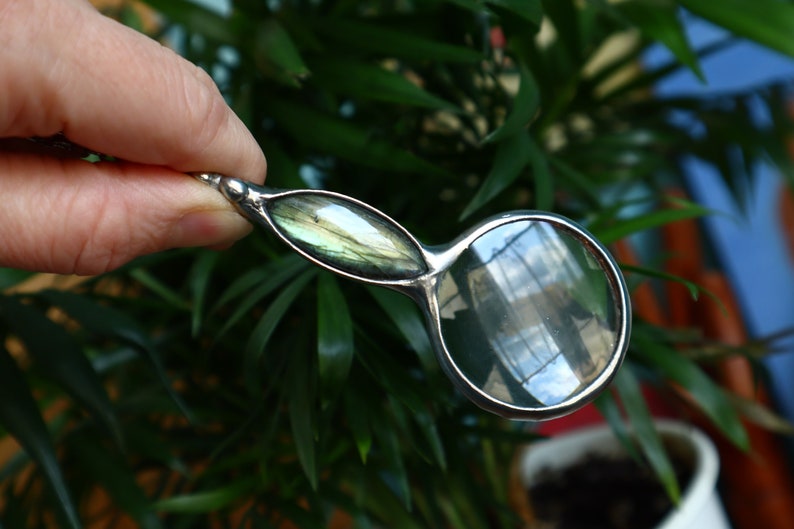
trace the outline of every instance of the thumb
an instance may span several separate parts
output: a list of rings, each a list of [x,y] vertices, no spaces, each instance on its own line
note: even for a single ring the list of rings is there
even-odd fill
[[[137,256],[177,247],[226,245],[250,232],[250,226],[233,208],[221,194],[186,175],[166,168],[125,163],[107,163],[91,164],[78,160],[48,158],[22,154],[0,156],[0,185],[4,203],[0,213],[0,266],[59,273],[97,274],[116,268]]]

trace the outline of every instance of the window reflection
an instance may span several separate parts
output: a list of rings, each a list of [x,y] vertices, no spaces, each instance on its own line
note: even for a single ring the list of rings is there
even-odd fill
[[[580,242],[546,222],[520,221],[504,225],[478,238],[442,277],[439,286],[439,297],[442,331],[448,350],[469,380],[496,398],[521,406],[552,405],[560,403],[576,394],[602,371],[612,355],[616,338],[616,322],[613,299],[605,273]]]

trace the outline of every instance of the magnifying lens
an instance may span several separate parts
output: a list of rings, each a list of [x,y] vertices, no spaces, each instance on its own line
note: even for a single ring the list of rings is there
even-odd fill
[[[423,245],[391,218],[366,204],[340,194],[321,190],[278,190],[211,173],[197,173],[194,177],[218,190],[249,220],[272,231],[287,245],[313,263],[336,274],[365,283],[387,287],[408,295],[422,308],[440,366],[458,389],[478,406],[509,419],[548,420],[573,412],[594,399],[612,380],[625,356],[631,328],[631,311],[627,287],[620,270],[606,249],[587,230],[562,216],[538,211],[514,211],[486,219],[448,244],[437,246]]]

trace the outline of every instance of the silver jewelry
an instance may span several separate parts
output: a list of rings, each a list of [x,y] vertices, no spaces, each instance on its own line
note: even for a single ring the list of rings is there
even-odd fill
[[[485,220],[447,245],[424,246],[394,220],[366,204],[337,193],[315,190],[277,190],[212,173],[197,173],[194,177],[218,190],[249,220],[272,231],[286,244],[314,264],[348,278],[397,290],[411,297],[423,310],[439,363],[458,389],[480,407],[510,419],[549,420],[577,410],[595,398],[612,380],[626,354],[631,326],[631,312],[628,291],[620,270],[606,249],[588,231],[562,216],[536,211],[514,211]]]

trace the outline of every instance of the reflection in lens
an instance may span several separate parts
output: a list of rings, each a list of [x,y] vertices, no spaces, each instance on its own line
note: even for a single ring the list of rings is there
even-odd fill
[[[585,245],[563,229],[543,221],[521,220],[499,226],[476,239],[439,278],[438,294],[441,334],[452,360],[471,383],[495,399],[515,406],[531,408],[557,405],[575,397],[601,373],[615,353],[619,324],[616,312],[616,296],[600,263]]]

